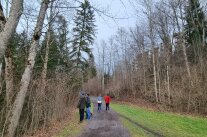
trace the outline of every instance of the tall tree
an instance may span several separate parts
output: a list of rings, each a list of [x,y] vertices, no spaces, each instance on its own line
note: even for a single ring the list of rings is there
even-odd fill
[[[13,35],[15,31],[21,16],[23,11],[23,0],[13,0],[11,4],[10,13],[7,21],[6,23],[5,18],[2,18],[0,19],[1,21],[1,25],[3,21],[3,27],[1,27],[2,30],[0,34],[0,44],[1,42],[0,47],[0,67],[2,64],[3,56],[4,56],[6,49],[7,46],[9,41],[12,36],[12,33]],[[3,9],[1,3],[0,4],[0,16],[2,17],[3,13]]]
[[[157,78],[157,71],[156,66],[157,68],[156,64],[155,53],[155,27],[153,20],[153,1],[151,0],[144,0],[144,3],[147,11],[146,15],[147,13],[148,24],[149,38],[151,46],[152,57],[153,71],[154,82],[155,98],[156,102],[158,102],[159,101],[158,96]]]
[[[93,44],[95,36],[95,29],[96,25],[94,24],[95,20],[94,10],[93,9],[88,0],[85,0],[83,4],[82,2],[76,14],[76,15],[74,19],[75,26],[73,29],[73,33],[72,48],[71,57],[74,61],[75,62],[77,67],[80,68],[84,66],[85,66],[86,62],[87,62],[83,55],[83,53],[85,53],[90,56],[91,51],[90,46],[91,45]]]
[[[205,19],[205,15],[200,5],[200,4],[199,0],[189,0],[186,9],[186,14],[185,16],[186,20],[185,31],[185,35],[187,43],[189,46],[188,50],[189,50],[188,55],[189,61],[193,62],[194,63],[198,63],[199,59],[202,59],[202,55],[203,49],[206,43],[207,26],[207,22]]]
[[[15,99],[11,114],[11,118],[9,121],[8,131],[7,136],[9,137],[13,137],[15,136],[15,132],[19,122],[20,117],[24,103],[26,94],[28,89],[29,83],[31,79],[32,71],[34,66],[36,54],[37,52],[37,47],[38,47],[42,29],[45,17],[49,2],[49,0],[43,0],[41,4],[41,8],[40,9],[38,18],[32,41],[29,53],[29,56],[27,61],[27,65],[23,74],[22,77],[20,84],[20,90],[17,95]]]

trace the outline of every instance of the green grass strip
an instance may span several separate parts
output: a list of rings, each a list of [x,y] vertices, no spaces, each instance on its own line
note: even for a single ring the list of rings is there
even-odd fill
[[[115,104],[111,104],[112,108],[117,112],[122,115],[127,117],[141,125],[147,128],[164,136],[171,137],[207,137],[207,119],[205,118],[194,117],[170,113],[160,112],[156,112],[148,110],[134,106]],[[129,130],[133,137],[146,136],[150,136],[152,135],[146,133],[148,132],[123,118],[123,122],[124,124]]]

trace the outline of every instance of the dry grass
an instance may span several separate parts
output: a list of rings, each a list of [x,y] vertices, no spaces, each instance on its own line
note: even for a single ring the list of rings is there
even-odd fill
[[[69,113],[68,113],[67,117],[65,117],[60,120],[54,121],[49,124],[45,129],[41,128],[38,130],[33,134],[26,135],[23,137],[67,137],[72,137],[78,134],[84,126],[86,124],[79,124],[78,114],[78,110],[74,108],[73,107]]]

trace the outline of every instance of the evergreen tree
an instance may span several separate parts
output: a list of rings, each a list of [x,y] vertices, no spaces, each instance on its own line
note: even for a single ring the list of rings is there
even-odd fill
[[[196,63],[197,63],[200,57],[202,57],[202,55],[203,49],[206,44],[205,40],[207,35],[207,23],[205,19],[205,15],[201,8],[199,0],[190,0],[188,1],[188,5],[186,8],[186,22],[185,31],[186,41],[189,47],[186,49],[188,49],[188,53],[189,61]]]
[[[55,70],[58,65],[60,56],[60,52],[58,47],[58,43],[56,37],[54,33],[55,32],[51,30],[51,38],[49,42],[50,43],[52,44],[49,47],[49,54],[48,59],[49,57],[48,64],[48,73],[54,73]],[[42,43],[40,51],[37,55],[37,56],[34,69],[38,75],[42,72],[43,66],[43,62],[44,64],[43,60],[45,55],[45,49],[47,41],[47,36],[46,34]]]
[[[68,29],[67,22],[64,16],[60,15],[58,17],[57,15],[56,22],[55,20],[54,24],[57,28],[57,32],[56,32],[58,40],[59,47],[58,45],[61,55],[61,59],[59,63],[61,66],[62,68],[63,66],[65,71],[70,71],[72,67],[72,64],[70,59],[68,43],[69,43],[69,38],[67,36],[69,32]]]
[[[51,32],[50,31],[51,38],[49,42],[51,44],[49,47],[49,54],[48,59],[49,57],[48,64],[48,72],[47,70],[48,76],[53,76],[50,74],[54,74],[55,71],[60,70],[68,71],[71,67],[70,63],[69,52],[67,46],[68,41],[67,38],[68,30],[67,26],[67,22],[63,16],[61,15],[60,15],[56,17],[55,20],[52,25]],[[39,74],[41,74],[37,72],[41,72],[43,67],[43,60],[45,56],[45,49],[47,41],[47,35],[46,35],[42,43],[42,45],[39,54],[37,55],[35,69],[38,75]],[[54,29],[55,28],[57,29]]]
[[[92,8],[88,0],[85,0],[85,2],[81,4],[79,10],[78,8],[77,13],[74,19],[75,26],[73,29],[73,35],[72,46],[71,57],[77,67],[83,69],[88,66],[88,62],[86,58],[83,56],[86,54],[90,57],[91,52],[90,45],[92,45],[94,41],[95,35],[95,29],[96,25],[94,24],[95,20],[94,10]]]
[[[87,81],[92,78],[96,76],[97,72],[96,71],[95,63],[93,54],[91,53],[90,52],[89,58],[87,62],[88,62],[86,68],[83,69],[85,70],[83,74],[84,80],[85,81]]]

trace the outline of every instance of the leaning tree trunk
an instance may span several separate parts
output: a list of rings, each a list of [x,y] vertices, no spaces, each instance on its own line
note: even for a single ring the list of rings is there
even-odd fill
[[[5,15],[4,17],[3,9],[0,1],[0,32],[2,32],[5,26],[6,20]],[[4,60],[1,60],[0,63],[0,93],[1,95],[3,84],[2,71],[2,61]]]
[[[1,33],[0,34],[0,64],[2,63],[6,48],[8,44],[9,40],[14,32],[15,32],[17,26],[19,21],[22,14],[23,8],[23,0],[12,0],[11,6],[10,13],[9,17],[6,23],[4,28],[3,28]],[[1,22],[3,19],[3,22],[5,18],[0,18]],[[2,16],[2,12],[0,16]],[[2,9],[0,10],[4,11]],[[2,8],[2,6],[0,7]]]
[[[5,58],[5,73],[6,89],[6,106],[8,111],[9,109],[9,107],[11,103],[13,95],[14,95],[13,92],[13,73],[12,56],[11,47],[7,47],[6,49]],[[0,4],[0,19],[1,17],[0,22],[0,32],[2,32],[4,28],[6,23],[6,19],[4,15],[3,10],[1,3]],[[0,65],[0,89],[2,92],[2,83],[3,85],[2,77],[1,72],[2,74],[2,62]]]
[[[27,65],[23,74],[22,77],[20,85],[20,90],[17,95],[15,99],[11,114],[11,118],[9,121],[8,132],[7,136],[10,137],[14,137],[17,126],[19,122],[20,117],[22,110],[25,98],[28,88],[32,73],[33,67],[34,67],[35,59],[37,51],[37,48],[39,44],[39,40],[41,35],[41,30],[42,30],[46,12],[48,7],[49,1],[50,0],[43,0],[41,6],[37,22],[31,45],[29,53],[29,56],[27,61]]]

